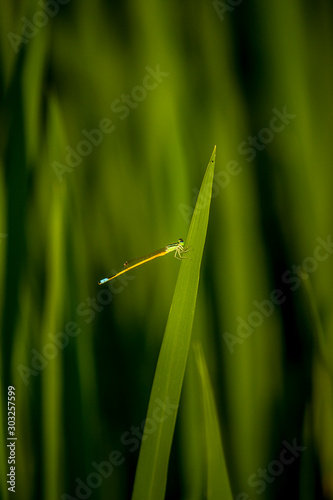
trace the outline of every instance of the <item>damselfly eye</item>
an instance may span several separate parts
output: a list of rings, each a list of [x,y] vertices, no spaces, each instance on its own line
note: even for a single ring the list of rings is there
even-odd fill
[[[180,244],[184,242],[183,239],[180,238],[178,241],[178,244]]]

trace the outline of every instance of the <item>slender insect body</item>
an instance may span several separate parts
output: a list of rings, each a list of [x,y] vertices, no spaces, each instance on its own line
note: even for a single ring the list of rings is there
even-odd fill
[[[121,275],[130,270],[140,266],[145,263],[165,255],[174,251],[174,257],[180,260],[187,257],[181,255],[184,253],[188,253],[189,249],[184,247],[184,240],[180,239],[175,243],[170,244],[165,247],[150,254],[130,261],[124,261],[123,269],[114,275],[104,279],[99,280],[98,284],[100,285],[105,283]]]

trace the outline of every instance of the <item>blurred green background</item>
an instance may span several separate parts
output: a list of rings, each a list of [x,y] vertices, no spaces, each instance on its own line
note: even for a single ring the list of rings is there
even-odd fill
[[[331,2],[200,1],[196,2],[129,1],[125,2],[51,0],[44,2],[4,0],[1,7],[0,226],[1,402],[1,498],[7,499],[7,386],[16,388],[16,498],[28,500],[69,498],[130,499],[139,450],[139,428],[144,420],[156,364],[180,263],[169,256],[134,272],[129,277],[101,288],[96,282],[121,267],[123,262],[185,237],[201,180],[215,143],[217,147],[216,175],[193,333],[202,343],[217,403],[224,446],[233,494],[239,500],[280,499],[283,494],[302,499],[333,499],[333,401],[332,368],[333,331],[332,180],[333,7]],[[179,411],[170,463],[166,498],[205,499],[205,461],[197,367],[191,350]],[[280,462],[287,445],[306,448],[287,452],[288,463]],[[98,468],[113,457],[113,469]],[[295,266],[301,266],[308,274],[301,278]]]

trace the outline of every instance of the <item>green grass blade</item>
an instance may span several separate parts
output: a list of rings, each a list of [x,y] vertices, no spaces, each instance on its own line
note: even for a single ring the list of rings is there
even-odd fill
[[[303,269],[297,272],[303,286],[303,291],[306,302],[306,307],[309,312],[315,347],[315,351],[330,375],[332,382],[333,380],[333,374],[331,354],[331,349],[329,349],[328,345],[322,324],[315,295],[308,272],[307,274]]]
[[[198,287],[200,270],[208,223],[216,152],[215,147],[205,174],[191,221],[186,246],[191,246],[190,259],[182,262],[175,290],[156,370],[148,408],[146,423],[141,446],[133,493],[132,500],[158,500],[164,498],[169,458],[177,413],[190,342]]]
[[[194,346],[195,355],[201,382],[204,415],[206,443],[207,469],[207,491],[205,499],[217,499],[232,500],[232,496],[226,464],[224,455],[218,415],[213,392],[202,347],[200,343],[196,342]]]

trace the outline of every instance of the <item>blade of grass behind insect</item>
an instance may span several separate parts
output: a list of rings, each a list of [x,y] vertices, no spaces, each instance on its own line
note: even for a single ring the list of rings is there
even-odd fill
[[[193,345],[201,383],[203,408],[204,412],[204,422],[206,441],[207,484],[206,499],[213,499],[222,498],[225,500],[232,500],[232,496],[228,474],[224,455],[218,415],[212,387],[202,347],[200,342],[196,341]]]
[[[136,474],[132,500],[158,500],[164,498],[167,476],[168,464],[181,391],[189,348],[197,294],[202,257],[207,230],[214,172],[216,151],[215,147],[209,162],[201,187],[190,225],[186,246],[191,247],[191,260],[186,260],[182,262],[163,340],[153,383]]]
[[[329,347],[328,341],[326,339],[322,324],[314,291],[309,276],[305,271],[297,271],[303,285],[303,291],[306,301],[306,305],[309,312],[316,352],[319,358],[327,370],[331,378],[333,382],[333,377],[332,360],[330,355],[332,351]]]

